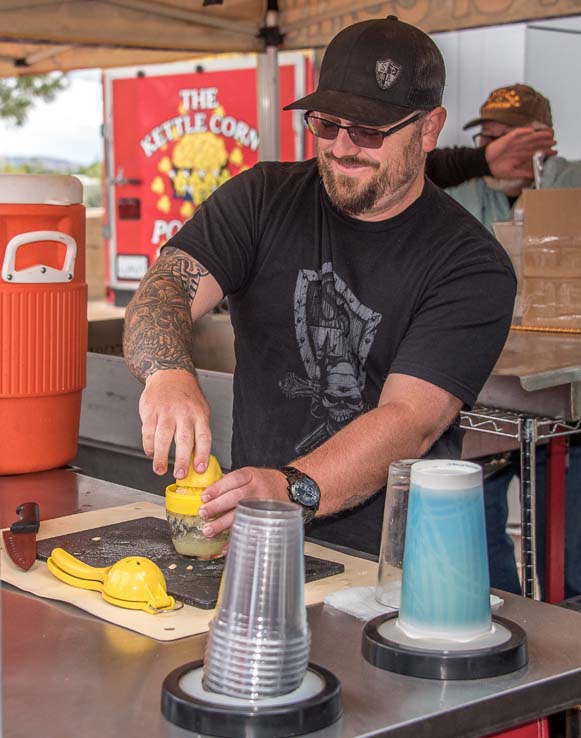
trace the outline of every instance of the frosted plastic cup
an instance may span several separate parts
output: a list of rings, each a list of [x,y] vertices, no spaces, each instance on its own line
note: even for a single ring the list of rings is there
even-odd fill
[[[411,468],[418,459],[406,459],[392,462],[389,467],[385,501],[377,584],[375,592],[376,601],[389,607],[399,608],[405,539]]]
[[[299,508],[291,503],[262,500],[246,500],[238,505],[233,523],[216,613],[210,625],[205,657],[203,683],[205,689],[226,695],[253,700],[285,694],[299,687],[307,669],[310,646],[310,633],[307,622],[304,595],[304,539],[302,515]]]
[[[490,591],[481,467],[469,462],[442,460],[416,462],[411,468],[411,479],[407,520],[401,598],[398,625],[409,637],[440,640],[469,641],[491,631]]]

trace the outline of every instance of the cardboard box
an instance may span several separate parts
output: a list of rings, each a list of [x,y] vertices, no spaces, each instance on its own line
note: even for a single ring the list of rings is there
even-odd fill
[[[576,330],[581,332],[581,188],[564,189],[525,190],[515,207],[515,211],[522,210],[522,325],[538,328]]]
[[[511,260],[517,280],[517,293],[513,313],[513,324],[520,324],[522,321],[522,287],[523,281],[522,258],[522,240],[523,228],[522,223],[515,223],[511,221],[505,222],[496,222],[492,224],[495,237],[506,250]]]
[[[512,324],[550,330],[561,329],[581,331],[581,189],[567,189],[525,190],[515,205],[515,218],[513,222],[499,222],[493,224],[495,236],[508,252],[517,276],[518,287]]]
[[[104,300],[106,291],[105,286],[105,242],[102,234],[104,213],[103,208],[87,208],[86,213],[86,279],[88,286],[88,300]]]

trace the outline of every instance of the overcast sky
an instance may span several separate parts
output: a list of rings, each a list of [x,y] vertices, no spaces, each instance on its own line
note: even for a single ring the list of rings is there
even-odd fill
[[[0,118],[0,156],[43,156],[65,159],[84,165],[88,165],[102,158],[102,142],[100,132],[102,120],[102,100],[100,70],[85,70],[69,73],[70,84],[68,89],[60,93],[53,103],[38,102],[29,114],[27,122],[21,127],[12,126]]]

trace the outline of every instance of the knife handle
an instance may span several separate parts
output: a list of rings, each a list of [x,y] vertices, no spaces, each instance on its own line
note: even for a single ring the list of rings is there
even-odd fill
[[[16,513],[20,518],[10,526],[10,531],[17,533],[37,533],[40,526],[40,515],[38,502],[28,502],[20,505],[16,508]]]

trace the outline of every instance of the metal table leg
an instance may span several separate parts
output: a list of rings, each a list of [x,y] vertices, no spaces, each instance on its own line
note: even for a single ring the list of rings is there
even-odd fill
[[[522,563],[521,578],[523,594],[530,598],[541,599],[537,579],[536,545],[536,481],[535,477],[536,443],[544,438],[550,441],[547,468],[546,513],[545,539],[546,543],[546,598],[550,603],[563,600],[564,590],[565,476],[567,437],[581,432],[581,419],[569,421],[565,419],[528,416],[512,411],[490,408],[477,407],[472,411],[461,411],[461,428],[512,438],[519,441],[521,453],[521,484],[520,491],[521,507]]]
[[[568,446],[568,436],[558,436],[551,439],[549,444],[547,462],[547,474],[545,512],[545,539],[546,549],[545,572],[545,601],[552,603],[561,602],[564,598],[565,558],[565,516],[566,494],[566,466]]]
[[[522,564],[521,575],[521,583],[523,595],[530,598],[539,599],[539,595],[536,580],[536,550],[535,517],[536,486],[535,472],[537,429],[536,418],[520,417],[520,424],[521,468],[520,484],[521,518],[521,544],[522,548],[521,559]]]
[[[577,706],[568,710],[567,709],[566,724],[566,732],[567,738],[581,738],[581,706]]]

